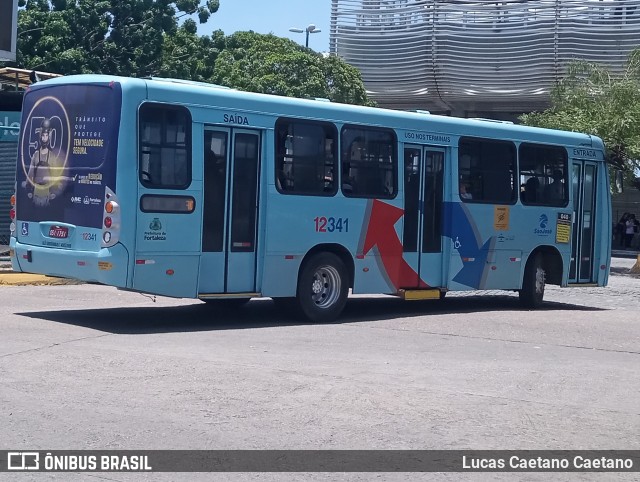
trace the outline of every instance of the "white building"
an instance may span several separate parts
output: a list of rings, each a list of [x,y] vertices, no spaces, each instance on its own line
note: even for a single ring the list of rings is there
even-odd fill
[[[640,45],[640,0],[519,0],[497,1],[427,0],[332,0],[330,50],[360,70],[367,90],[380,106],[404,109],[422,109],[462,116],[508,118],[523,112],[544,109],[549,105],[549,91],[572,60],[579,59],[606,64],[614,73],[623,70],[629,52]]]

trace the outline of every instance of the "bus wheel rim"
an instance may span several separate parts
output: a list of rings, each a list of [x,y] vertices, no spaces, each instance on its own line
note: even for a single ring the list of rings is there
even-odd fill
[[[336,302],[339,297],[341,289],[341,279],[338,270],[332,266],[323,266],[316,269],[314,274],[311,287],[312,299],[315,306],[319,308],[329,308]]]

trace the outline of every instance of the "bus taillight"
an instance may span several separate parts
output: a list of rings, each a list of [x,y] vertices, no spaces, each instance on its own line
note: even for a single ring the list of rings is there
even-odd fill
[[[11,208],[9,212],[9,216],[12,221],[14,221],[16,217],[16,209],[15,211],[16,197],[14,193],[10,198],[10,202]]]
[[[15,185],[14,186],[14,192],[10,197],[10,204],[11,208],[9,214],[11,221],[9,228],[10,234],[13,237],[15,234],[16,225],[15,220],[16,216],[17,216],[15,207],[16,205],[16,197],[15,193],[17,184]]]
[[[111,247],[118,243],[120,234],[121,218],[121,211],[117,196],[115,194],[112,190],[107,187],[105,194],[105,199],[103,215],[103,224],[102,247]]]

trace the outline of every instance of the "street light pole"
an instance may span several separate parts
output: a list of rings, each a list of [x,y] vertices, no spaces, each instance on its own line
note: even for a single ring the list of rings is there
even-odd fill
[[[289,28],[289,31],[297,33],[305,33],[305,47],[308,48],[309,46],[309,34],[317,33],[321,32],[321,30],[315,28],[317,27],[313,24],[309,24],[305,29],[294,27]]]

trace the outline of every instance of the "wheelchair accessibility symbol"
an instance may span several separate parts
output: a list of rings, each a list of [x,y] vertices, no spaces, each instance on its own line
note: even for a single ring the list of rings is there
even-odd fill
[[[455,249],[459,249],[462,245],[457,235],[454,242],[454,247]]]

